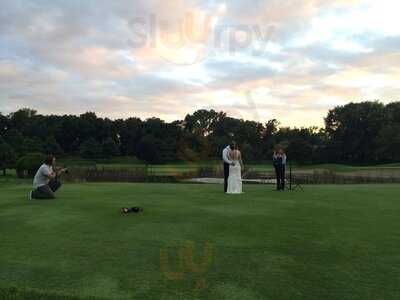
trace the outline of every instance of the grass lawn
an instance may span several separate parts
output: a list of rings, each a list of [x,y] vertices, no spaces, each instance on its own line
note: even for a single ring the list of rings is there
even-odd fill
[[[27,201],[26,196],[29,184],[4,182],[0,186],[0,299],[86,299],[93,296],[102,299],[305,299],[400,299],[400,185],[305,186],[305,191],[281,193],[273,191],[271,186],[252,185],[243,187],[247,193],[237,196],[225,196],[219,185],[117,184],[74,184],[63,186],[56,201]],[[120,206],[144,206],[144,214],[125,216],[119,214]]]

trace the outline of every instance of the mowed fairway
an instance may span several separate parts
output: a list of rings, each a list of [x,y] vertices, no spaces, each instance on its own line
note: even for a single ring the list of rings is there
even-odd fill
[[[400,185],[305,186],[305,192],[298,191],[282,193],[273,191],[272,186],[253,185],[244,187],[246,193],[238,196],[225,196],[218,185],[118,184],[70,184],[63,187],[56,201],[27,201],[28,184],[0,184],[0,299],[21,299],[76,299],[94,296],[103,299],[361,299],[400,299]],[[119,212],[121,206],[137,206],[145,208],[144,214],[123,216]],[[189,257],[190,247],[194,247],[194,258]]]

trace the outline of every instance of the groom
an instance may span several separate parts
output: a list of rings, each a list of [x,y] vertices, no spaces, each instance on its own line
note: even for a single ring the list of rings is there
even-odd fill
[[[233,150],[235,146],[234,142],[231,142],[229,146],[228,146],[223,150],[222,155],[224,166],[224,192],[226,193],[228,188],[228,184],[229,172],[230,165],[233,165],[233,163],[230,159],[229,156],[229,152]]]

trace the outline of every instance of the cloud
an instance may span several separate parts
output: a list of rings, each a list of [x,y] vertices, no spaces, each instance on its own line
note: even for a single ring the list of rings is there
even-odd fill
[[[0,15],[0,111],[7,114],[21,107],[32,107],[43,113],[81,113],[87,110],[96,111],[100,115],[115,118],[133,116],[147,117],[158,116],[170,121],[181,118],[195,109],[204,108],[220,109],[239,117],[265,121],[270,118],[277,118],[287,125],[322,125],[323,117],[329,108],[347,101],[375,100],[392,101],[398,97],[400,74],[400,24],[396,13],[399,7],[396,1],[385,0],[380,4],[372,0],[296,0],[288,2],[273,0],[234,0],[227,2],[216,0],[171,0],[109,1],[3,0]]]

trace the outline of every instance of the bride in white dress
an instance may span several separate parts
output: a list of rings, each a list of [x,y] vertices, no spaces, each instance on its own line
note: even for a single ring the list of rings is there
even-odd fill
[[[234,149],[228,153],[229,159],[234,163],[230,166],[229,170],[228,185],[227,194],[241,194],[242,192],[242,179],[241,172],[243,164],[240,150]]]

